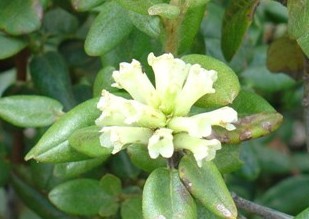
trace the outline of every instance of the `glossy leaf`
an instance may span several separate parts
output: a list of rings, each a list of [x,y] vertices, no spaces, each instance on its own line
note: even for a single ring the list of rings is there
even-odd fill
[[[88,11],[104,2],[106,0],[71,0],[71,3],[74,9],[77,11],[83,12],[84,11]]]
[[[49,194],[49,198],[54,205],[58,208],[63,211],[71,214],[88,216],[97,214],[99,211],[102,203],[106,202],[106,195],[102,189],[100,185],[99,181],[91,179],[77,179],[70,181],[66,182],[57,186],[52,190],[51,190]]]
[[[307,0],[302,1],[294,0],[289,0],[287,4],[288,10],[289,19],[288,20],[288,30],[289,34],[292,38],[297,40],[298,43],[302,49],[305,54],[309,57],[309,1]]]
[[[232,198],[220,173],[215,165],[210,161],[203,161],[202,167],[198,167],[196,162],[193,157],[188,156],[184,156],[180,162],[179,167],[179,174],[182,181],[186,187],[194,197],[200,201],[203,205],[214,214],[223,218],[231,218],[236,219],[237,215],[237,210]]]
[[[32,32],[36,30],[40,27],[43,13],[43,9],[40,0],[13,0],[15,1],[7,0],[0,0],[0,29],[2,29],[6,32],[13,35],[19,35],[26,34]]]
[[[232,103],[235,98],[238,94],[240,87],[237,75],[233,71],[233,70],[224,63],[216,59],[209,56],[201,55],[188,55],[181,58],[186,62],[193,64],[200,64],[204,68],[208,70],[216,70],[218,74],[218,78],[214,85],[216,92],[212,94],[207,94],[201,98],[197,101],[196,105],[202,107],[218,107],[226,105]]]
[[[49,200],[38,191],[29,184],[15,174],[12,174],[11,179],[12,184],[15,192],[17,193],[19,198],[31,209],[37,213],[41,218],[52,219],[58,218],[65,219],[71,219],[76,218],[67,215],[60,211],[51,204]]]
[[[158,38],[160,35],[160,21],[159,17],[147,15],[140,14],[133,11],[129,11],[128,13],[131,20],[135,27],[149,36],[153,38]]]
[[[260,202],[269,207],[291,214],[295,214],[303,210],[309,206],[309,186],[308,188],[309,182],[309,175],[298,175],[300,176],[291,177],[279,183],[268,190],[263,195],[259,200]]]
[[[282,37],[272,42],[268,50],[267,57],[267,66],[270,71],[275,72],[283,72],[292,75],[298,75],[302,74],[302,73],[304,66],[303,60],[304,58],[303,54],[299,46],[296,41],[287,37]]]
[[[9,96],[0,98],[0,118],[8,122],[20,127],[42,127],[50,125],[56,121],[63,114],[62,109],[62,105],[57,101],[48,97],[32,95],[16,95],[14,96]]]
[[[121,206],[121,213],[120,211],[121,217],[123,219],[144,219],[142,212],[142,199],[139,197],[135,198],[131,198],[124,201]]]
[[[10,57],[16,54],[24,48],[26,47],[27,43],[22,39],[14,38],[0,33],[0,48],[1,46],[0,55],[0,60],[3,59]]]
[[[118,45],[124,38],[128,36],[131,31],[133,26],[131,22],[128,18],[128,14],[126,10],[113,1],[114,2],[109,2],[105,3],[99,14],[94,21],[91,26],[85,42],[85,50],[88,55],[95,56],[99,56],[104,54],[112,49]]]
[[[185,187],[180,180],[177,170],[169,170],[165,168],[159,168],[152,172],[146,181],[144,188],[143,195],[143,201],[142,203],[144,219],[163,218],[188,218],[192,219],[197,218],[196,206],[193,199]]]
[[[213,161],[214,163],[217,167],[219,171],[223,174],[232,172],[240,168],[243,164],[242,160],[239,158],[240,150],[240,146],[238,145],[223,145],[221,149],[216,152],[216,156],[214,160]]]
[[[111,155],[111,149],[106,148],[102,146],[101,145],[99,138],[101,134],[99,131],[99,127],[95,126],[90,126],[80,129],[79,129],[73,132],[69,139],[70,146],[76,150],[77,151],[88,156],[93,157],[102,157],[106,159]]]
[[[155,4],[160,3],[163,1],[161,0],[116,0],[121,6],[128,10],[130,10],[140,14],[148,15],[148,11],[149,7],[150,7]]]
[[[231,1],[227,9],[226,9],[223,21],[222,32],[221,44],[223,53],[226,60],[230,61],[238,49],[247,30],[251,24],[254,14],[256,8],[259,3],[259,0],[241,0],[239,1]]]
[[[72,108],[76,104],[74,98],[71,85],[71,81],[69,75],[69,70],[60,54],[56,52],[48,52],[39,56],[35,56],[30,63],[30,72],[35,86],[39,89],[41,93],[56,99],[60,101],[64,106],[67,110]]]
[[[67,140],[72,133],[77,130],[94,124],[94,120],[99,117],[100,113],[96,106],[99,98],[94,98],[83,103],[77,106],[71,110],[63,116],[46,131],[39,141],[31,150],[25,157],[26,160],[33,159],[38,159],[39,157],[50,156],[56,156],[54,155],[60,156],[57,153],[58,148],[64,146],[68,147],[68,140]]]
[[[127,151],[128,155],[129,155],[131,160],[134,165],[143,170],[147,172],[151,172],[157,168],[166,166],[166,159],[159,157],[156,159],[151,159],[149,156],[148,150],[146,146],[145,145],[141,145],[135,144],[136,145],[132,145],[128,146]]]
[[[56,177],[67,178],[72,178],[80,175],[87,172],[92,169],[100,165],[104,162],[105,158],[104,158],[98,157],[100,158],[96,158],[79,161],[64,163],[62,163],[56,164],[54,169],[53,173]]]

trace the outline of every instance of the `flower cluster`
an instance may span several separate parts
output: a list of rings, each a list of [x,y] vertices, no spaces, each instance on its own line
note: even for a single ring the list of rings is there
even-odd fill
[[[143,73],[141,65],[138,61],[134,60],[130,63],[120,63],[120,67],[119,71],[113,71],[113,77],[115,82],[112,86],[125,90],[130,94],[133,99],[126,99],[112,94],[105,90],[102,91],[102,96],[99,101],[97,106],[102,112],[101,116],[96,120],[96,124],[102,128],[101,131],[100,142],[103,147],[111,148],[113,154],[118,152],[130,144],[142,144],[148,147],[150,157],[154,159],[160,155],[165,158],[170,158],[173,154],[175,150],[188,150],[192,152],[199,166],[200,166],[203,159],[210,160],[215,157],[216,150],[220,150],[221,146],[220,140],[215,139],[209,140],[205,139],[211,134],[212,126],[221,126],[228,130],[232,130],[236,128],[232,123],[237,121],[237,112],[233,109],[229,107],[223,107],[213,111],[190,116],[188,114],[192,106],[198,99],[207,94],[215,92],[213,85],[217,78],[217,72],[213,70],[207,70],[196,64],[193,65],[186,63],[180,59],[174,58],[172,54],[166,54],[156,57],[151,52],[148,57],[148,62],[155,74],[155,87],[150,81],[145,73]]]

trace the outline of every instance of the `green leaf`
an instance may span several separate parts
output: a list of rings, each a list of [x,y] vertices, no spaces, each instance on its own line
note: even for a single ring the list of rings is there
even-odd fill
[[[148,15],[148,10],[151,6],[162,2],[162,0],[116,0],[121,6],[128,10],[130,10],[140,14]]]
[[[119,196],[122,190],[121,182],[119,178],[111,174],[107,174],[103,176],[100,181],[100,185],[105,192],[106,194],[117,197],[118,196]]]
[[[7,0],[0,0],[0,29],[2,29],[6,32],[13,35],[20,35],[29,33],[39,29],[43,13],[43,9],[40,0],[13,0],[15,1]]]
[[[270,71],[275,72],[283,72],[292,75],[301,75],[303,71],[304,67],[304,56],[299,46],[295,40],[291,39],[288,37],[282,37],[273,41],[270,46],[267,53],[267,66]]]
[[[111,86],[114,82],[114,80],[112,76],[113,71],[117,70],[115,68],[111,66],[106,66],[108,67],[105,67],[98,72],[94,82],[93,89],[93,95],[96,96],[101,96],[102,90],[104,89],[112,93],[116,92],[114,91],[119,91],[119,89]]]
[[[71,0],[71,3],[73,7],[76,11],[85,12],[83,11],[88,11],[104,2],[106,0]]]
[[[210,137],[216,138],[223,143],[232,144],[237,144],[243,141],[257,138],[262,137],[271,133],[278,129],[282,122],[283,118],[281,114],[277,113],[259,113],[239,118],[235,125],[236,129],[232,131],[227,131],[226,129],[219,127],[213,127],[213,133]]]
[[[309,208],[306,209],[297,215],[296,215],[295,219],[307,219],[309,216]]]
[[[32,95],[17,95],[15,96],[9,96],[0,98],[0,118],[8,122],[20,127],[42,127],[50,125],[53,123],[63,114],[62,109],[62,105],[57,101],[48,97]]]
[[[149,15],[155,15],[159,16],[163,18],[169,19],[173,19],[177,18],[180,14],[180,8],[176,5],[169,4],[165,3],[160,3],[162,4],[156,4],[148,8],[148,11]]]
[[[33,161],[31,162],[30,163],[30,171],[31,175],[30,176],[32,180],[31,182],[32,182],[34,187],[41,191],[47,191],[51,189],[60,182],[61,182],[62,179],[57,178],[53,176],[54,166],[54,164],[44,163],[40,163]]]
[[[60,211],[51,204],[47,198],[29,184],[15,174],[11,174],[11,182],[15,192],[17,193],[19,198],[21,198],[21,199],[25,205],[31,209],[42,218],[47,219],[53,219],[57,218],[66,219],[73,219],[73,217],[67,215]]]
[[[294,0],[289,0],[287,4],[288,10],[289,19],[288,20],[288,30],[289,34],[292,38],[297,40],[298,43],[306,55],[309,57],[309,1],[307,0],[302,1]]]
[[[70,214],[74,214],[78,215],[89,216],[94,215],[98,213],[102,204],[106,201],[106,195],[102,189],[100,185],[99,181],[91,179],[79,179],[75,180],[69,181],[59,185],[52,190],[51,190],[49,194],[49,198],[54,205],[61,210]]]
[[[123,219],[144,219],[142,212],[142,201],[141,197],[136,197],[138,198],[131,198],[124,201],[121,206],[121,213],[120,211],[121,217]]]
[[[153,38],[158,38],[160,35],[160,19],[159,17],[146,15],[140,14],[133,11],[129,11],[128,13],[132,23],[133,23],[135,27],[149,36]]]
[[[223,218],[231,218],[236,219],[237,215],[237,210],[232,198],[220,173],[215,165],[210,161],[204,161],[201,168],[197,166],[197,164],[193,157],[189,156],[184,156],[181,160],[179,166],[179,174],[182,181],[186,187],[194,197],[200,201],[203,205],[214,214]]]
[[[206,208],[197,200],[196,201],[197,205],[198,219],[222,219],[222,217],[220,217],[214,214]]]
[[[204,19],[206,4],[204,3],[197,7],[195,6],[189,7],[183,19],[178,35],[179,42],[178,49],[178,53],[181,54],[188,53],[194,42],[195,37],[199,31],[203,17]]]
[[[111,149],[106,148],[102,146],[101,145],[99,138],[101,134],[99,131],[99,127],[95,126],[89,126],[75,131],[70,135],[69,140],[70,146],[76,150],[77,151],[90,157],[104,157],[106,160],[111,154]]]
[[[58,37],[64,34],[68,34],[72,33],[77,30],[78,26],[78,19],[74,16],[68,12],[60,8],[56,8],[56,9],[49,10],[44,16],[43,23],[43,27],[47,32],[48,34],[52,34]]]
[[[237,1],[231,1],[225,12],[223,21],[222,32],[221,44],[223,53],[226,60],[230,61],[238,49],[247,30],[251,24],[255,10],[258,5],[260,1],[258,0],[241,0]]]
[[[218,107],[226,105],[232,103],[235,98],[238,94],[240,86],[237,75],[233,71],[233,70],[224,63],[216,59],[209,56],[201,55],[188,55],[181,58],[186,62],[193,64],[200,64],[204,68],[208,70],[216,70],[218,74],[218,78],[214,85],[216,92],[212,94],[207,94],[201,98],[197,101],[196,105],[202,107]]]
[[[139,168],[147,172],[151,172],[157,168],[166,166],[166,159],[159,157],[156,159],[151,159],[149,156],[148,150],[146,146],[145,145],[141,145],[136,144],[128,146],[127,151],[128,154],[133,164]]]
[[[42,94],[49,96],[58,100],[64,105],[65,109],[70,109],[76,104],[72,90],[71,81],[69,75],[69,71],[62,57],[59,53],[55,52],[48,52],[39,56],[35,56],[30,63],[30,71],[32,78],[32,80],[37,88],[39,89]]]
[[[193,199],[189,193],[180,180],[177,170],[169,170],[165,168],[159,168],[152,172],[146,181],[144,188],[142,205],[143,209],[143,214],[145,219],[162,218],[188,218],[192,219],[197,218],[196,206]]]
[[[102,164],[106,158],[102,157],[104,158],[98,157],[100,158],[96,158],[79,161],[63,163],[56,164],[54,170],[53,174],[57,177],[66,178],[71,178],[76,177],[82,174],[87,172],[92,169]]]
[[[309,175],[298,175],[300,176],[291,177],[282,181],[268,190],[263,195],[259,200],[263,204],[271,208],[291,214],[295,214],[303,210],[309,206],[309,186],[308,188],[309,182]]]
[[[231,105],[231,107],[237,111],[240,117],[259,113],[275,113],[276,111],[265,99],[257,94],[250,91],[242,90],[239,93],[239,94]]]
[[[221,150],[217,151],[215,159],[213,161],[214,163],[217,167],[219,171],[223,174],[232,172],[240,168],[243,164],[242,159],[241,161],[239,157],[240,151],[240,146],[238,145],[223,145]]]
[[[0,55],[0,60],[3,59],[5,59],[12,56],[16,54],[24,48],[26,47],[27,43],[23,40],[18,38],[14,38],[7,35],[1,34],[1,31],[0,33],[0,48],[1,46]]]
[[[59,147],[68,147],[68,140],[67,140],[72,133],[77,130],[87,126],[94,125],[94,120],[99,117],[100,113],[96,106],[99,98],[94,98],[83,103],[77,106],[71,110],[63,116],[46,131],[39,141],[31,150],[25,157],[26,160],[32,159],[39,159],[39,157],[44,157],[47,152],[48,156],[57,155],[58,157],[57,150],[59,149],[53,149]]]
[[[131,31],[133,27],[132,23],[128,17],[128,12],[116,3],[117,2],[111,1],[113,2],[108,2],[104,4],[104,6],[101,10],[100,14],[95,19],[91,26],[85,42],[85,49],[87,54],[93,56],[99,56],[104,54],[120,44],[122,40],[128,36]]]

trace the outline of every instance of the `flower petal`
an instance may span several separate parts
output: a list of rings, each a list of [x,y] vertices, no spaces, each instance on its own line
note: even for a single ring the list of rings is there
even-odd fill
[[[232,123],[237,121],[238,118],[237,113],[233,108],[229,107],[223,107],[216,110],[209,112],[198,114],[191,117],[198,120],[208,120],[211,125],[215,125],[223,127],[228,130],[230,131],[235,129],[236,128]]]
[[[149,139],[153,133],[154,132],[150,129],[138,127],[125,127],[115,126],[111,126],[109,127],[105,127],[101,129],[102,134],[101,134],[100,138],[100,142],[103,147],[109,148],[113,148],[112,154],[113,153],[114,154],[122,150],[125,145],[130,144],[136,143],[141,144],[148,144]]]
[[[151,158],[156,159],[161,153],[162,157],[169,158],[172,156],[174,151],[172,130],[170,129],[165,128],[161,128],[157,130],[156,130],[149,140],[148,147],[149,154]]]
[[[147,104],[154,107],[159,107],[159,98],[154,87],[148,78],[146,74],[142,72],[142,68],[140,62],[134,60],[130,63],[125,63],[127,62],[120,63],[120,67],[119,71],[113,71],[113,77],[116,83],[115,82],[112,86],[125,89],[134,99],[142,103]]]
[[[179,116],[183,116],[188,114],[193,104],[200,98],[206,94],[215,92],[215,89],[213,88],[213,84],[217,79],[217,72],[213,70],[207,70],[203,68],[197,64],[191,65],[191,67],[186,81],[181,92],[179,92],[176,98],[174,115]]]
[[[156,89],[161,101],[159,108],[161,110],[166,114],[170,114],[174,108],[175,98],[182,88],[188,73],[189,68],[191,65],[186,63],[180,59],[174,58],[172,54],[164,54],[160,56],[156,57],[151,52],[148,56],[148,62],[150,66],[152,66],[155,75],[155,79]]]
[[[116,96],[112,94],[107,91],[103,90],[102,92],[102,96],[98,104],[98,108],[102,111],[102,115],[95,121],[98,126],[109,126],[113,125],[118,126],[139,126],[143,127],[152,128],[164,127],[166,123],[166,117],[161,111],[157,110],[150,106],[142,104],[137,101],[133,100],[128,100],[124,98]]]
[[[216,150],[222,149],[221,148],[221,143],[219,140],[215,139],[209,140],[197,138],[191,136],[185,133],[179,133],[174,136],[174,141],[175,149],[185,149],[190,150],[193,154],[196,160],[199,167],[201,167],[203,159],[208,161],[211,160],[215,158]]]

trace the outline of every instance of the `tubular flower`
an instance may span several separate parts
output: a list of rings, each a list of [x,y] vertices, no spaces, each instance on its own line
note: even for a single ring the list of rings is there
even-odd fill
[[[155,87],[150,81],[145,73],[143,73],[141,65],[138,61],[134,60],[130,63],[121,63],[118,71],[113,71],[113,77],[115,81],[113,86],[127,91],[133,99],[129,100],[112,94],[105,90],[102,91],[102,96],[97,105],[98,109],[102,111],[101,116],[96,120],[96,124],[101,128],[100,142],[103,147],[112,148],[112,153],[114,154],[125,148],[127,145],[136,143],[145,145],[148,148],[149,156],[155,160],[159,155],[166,158],[170,158],[176,150],[186,150],[192,152],[199,166],[201,166],[203,160],[210,160],[214,158],[216,151],[221,148],[221,143],[216,139],[208,140],[204,139],[212,133],[212,126],[220,126],[230,131],[236,128],[233,123],[237,121],[237,112],[233,109],[229,107],[223,107],[216,110],[191,116],[187,116],[192,106],[198,99],[207,94],[215,92],[213,85],[217,78],[217,72],[213,70],[207,70],[196,64],[192,65],[186,63],[180,59],[174,58],[172,54],[166,54],[156,57],[151,52],[148,57],[148,63],[153,69],[155,76]]]

